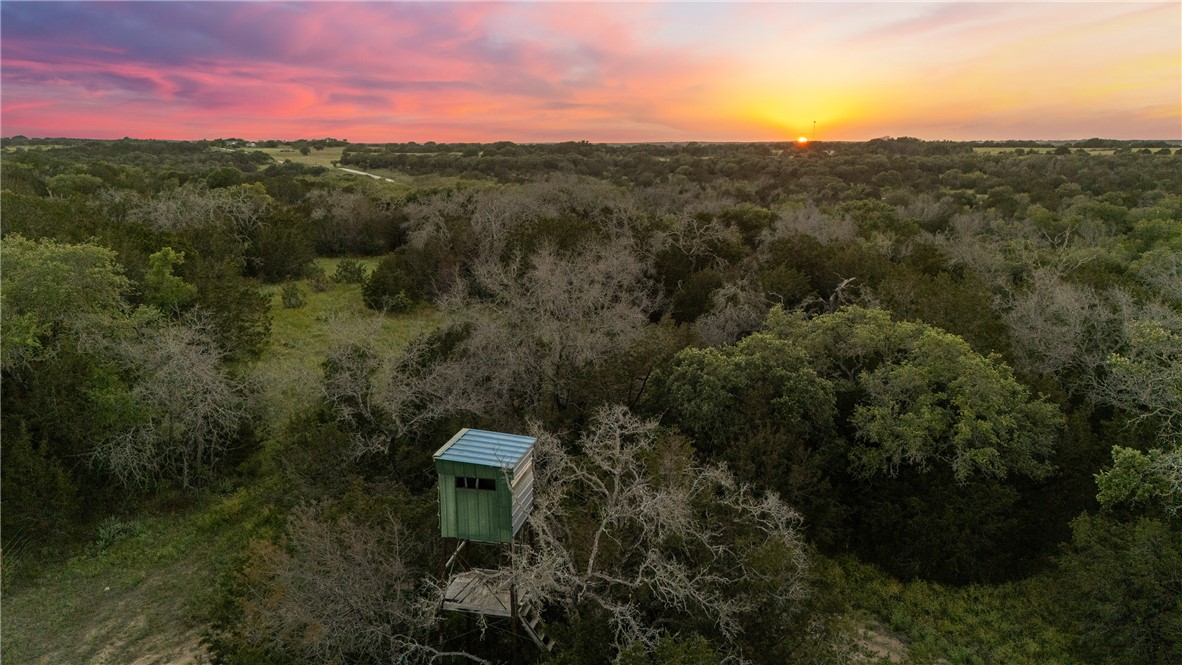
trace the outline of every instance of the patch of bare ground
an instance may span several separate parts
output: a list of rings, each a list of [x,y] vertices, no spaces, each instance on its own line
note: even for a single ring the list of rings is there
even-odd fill
[[[202,625],[185,609],[191,602],[183,588],[196,586],[207,588],[213,582],[211,572],[181,563],[146,572],[142,581],[128,585],[102,575],[86,580],[51,584],[18,591],[5,600],[5,655],[14,657],[13,661],[52,665],[63,663],[91,663],[95,665],[197,665],[209,662],[199,641]],[[56,607],[61,614],[52,615],[36,607]]]
[[[887,627],[877,622],[870,622],[857,629],[855,643],[858,649],[864,655],[861,662],[880,663],[903,663],[908,661],[908,649],[905,643],[890,634]]]
[[[137,519],[120,539],[103,547],[94,546],[64,562],[48,564],[43,571],[5,585],[2,599],[3,630],[0,634],[0,660],[4,663],[126,665],[196,665],[210,662],[199,638],[205,627],[204,613],[215,597],[218,577],[253,537],[270,537],[269,509],[261,508],[246,489],[236,493],[212,498],[177,512]]]

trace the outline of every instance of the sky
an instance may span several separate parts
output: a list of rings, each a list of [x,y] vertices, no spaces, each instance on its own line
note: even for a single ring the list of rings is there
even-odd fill
[[[913,136],[925,139],[1182,139],[1182,2],[1147,3],[1125,2],[620,3],[190,2],[27,2],[4,0],[0,4],[0,134],[48,137],[196,139],[341,138],[356,142],[732,141],[861,140],[884,136]]]

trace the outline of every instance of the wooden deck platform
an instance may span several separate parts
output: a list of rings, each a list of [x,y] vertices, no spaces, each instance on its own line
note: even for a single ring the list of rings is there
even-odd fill
[[[494,616],[512,617],[509,579],[502,574],[492,570],[475,569],[459,573],[450,579],[444,594],[442,609],[447,610],[462,611]]]

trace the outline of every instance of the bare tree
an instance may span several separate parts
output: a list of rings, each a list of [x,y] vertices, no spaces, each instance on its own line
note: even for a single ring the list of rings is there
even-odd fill
[[[1091,377],[1119,342],[1114,333],[1114,315],[1093,289],[1069,283],[1050,270],[1042,269],[1034,272],[1028,288],[1011,296],[1007,304],[1005,317],[1011,331],[1016,364],[1024,371],[1062,378],[1071,372]]]
[[[1157,423],[1160,439],[1176,447],[1182,438],[1182,316],[1164,305],[1152,304],[1145,307],[1136,318],[1125,318],[1124,332],[1128,342],[1127,347],[1107,358],[1105,365],[1108,372],[1096,388],[1096,396],[1099,400],[1119,406],[1133,414],[1136,420],[1151,419]]]
[[[176,477],[186,486],[199,482],[205,473],[222,458],[239,434],[239,428],[247,419],[251,391],[245,382],[234,377],[226,368],[221,354],[205,326],[198,320],[189,320],[167,326],[145,325],[131,338],[112,343],[112,352],[129,377],[130,390],[123,401],[125,427],[100,443],[93,452],[94,461],[128,483],[147,485],[169,477]]]
[[[790,616],[807,593],[808,563],[800,531],[801,517],[771,492],[759,496],[720,467],[696,465],[686,446],[659,444],[656,423],[641,421],[622,406],[602,407],[586,432],[574,443],[575,455],[549,434],[539,433],[535,453],[535,497],[530,523],[535,535],[513,571],[523,597],[535,604],[562,608],[573,614],[591,610],[608,614],[617,648],[638,642],[651,647],[667,623],[679,619],[713,631],[736,651],[745,625],[757,617],[774,625]]]
[[[1146,252],[1133,262],[1130,266],[1142,283],[1182,307],[1182,246],[1159,248]]]
[[[771,305],[758,286],[746,280],[725,283],[710,296],[714,304],[709,311],[695,322],[695,326],[703,342],[709,345],[717,346],[734,342],[744,335],[757,330],[761,327]]]
[[[824,213],[811,203],[801,208],[791,208],[784,211],[769,230],[764,233],[762,239],[764,244],[776,239],[802,233],[811,236],[823,243],[848,242],[854,240],[857,236],[856,224],[848,217],[834,218]]]
[[[348,368],[326,384],[326,397],[341,419],[361,418],[378,425],[378,435],[359,438],[357,452],[384,450],[391,437],[403,435],[427,422],[458,413],[514,419],[568,408],[579,380],[610,355],[637,342],[657,301],[644,278],[644,265],[628,245],[618,244],[593,245],[569,255],[545,246],[529,257],[506,263],[490,261],[476,265],[473,282],[461,281],[442,304],[460,324],[462,339],[441,357],[432,340],[419,340],[400,355],[373,357],[356,341],[338,349],[330,362]]]
[[[438,618],[440,589],[411,565],[425,554],[392,517],[376,527],[360,524],[346,516],[332,521],[315,508],[298,508],[287,524],[287,548],[269,544],[256,546],[247,577],[249,587],[243,631],[248,642],[283,654],[297,663],[364,662],[429,663],[445,656],[457,656],[482,663],[487,661],[464,653],[441,652],[430,645],[430,633]]]
[[[131,219],[152,227],[164,229],[181,229],[228,225],[240,241],[245,242],[248,235],[258,226],[270,202],[270,198],[262,187],[257,185],[244,185],[210,190],[203,187],[187,185],[182,187],[162,192],[134,207],[128,214]]]

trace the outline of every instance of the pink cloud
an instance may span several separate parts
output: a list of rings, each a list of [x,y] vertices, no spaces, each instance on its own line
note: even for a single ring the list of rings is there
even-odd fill
[[[1007,97],[1009,70],[1045,58],[1038,39],[1049,33],[1077,49],[1082,42],[1063,29],[1023,29],[1022,20],[1069,11],[1061,8],[1009,6],[994,21],[977,6],[948,5],[835,7],[806,5],[510,4],[333,3],[2,3],[3,127],[7,134],[169,138],[343,136],[355,141],[438,140],[778,140],[774,124],[753,121],[734,98],[765,93],[819,96],[823,90],[794,88],[801,71],[830,76],[823,87],[865,97],[866,117],[846,118],[843,138],[910,133],[936,138],[965,138],[965,132],[1044,132],[1045,123],[1014,124],[988,101]],[[1095,10],[1093,24],[1117,15],[1115,38],[1158,44],[1166,54],[1182,52],[1177,37],[1141,36],[1177,5],[1145,14],[1113,9]],[[1109,108],[1076,110],[1067,104],[1054,107],[1069,116],[1059,126],[1093,128],[1087,135],[1103,134]],[[1095,84],[1095,67],[1085,80],[1079,66],[1054,81],[1056,93],[1068,99]],[[1176,87],[1116,99],[1115,105],[1167,107],[1178,98]],[[1160,114],[1137,121],[1134,132],[1178,132],[1163,127]],[[1035,96],[1048,85],[1033,74],[1020,96]],[[719,24],[714,31],[689,23],[688,10]],[[985,82],[994,95],[960,84],[968,77]],[[926,40],[942,49],[934,58],[920,46]],[[938,115],[948,108],[960,109],[955,122]],[[881,88],[900,91],[884,103]]]

